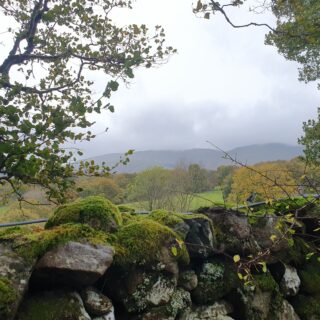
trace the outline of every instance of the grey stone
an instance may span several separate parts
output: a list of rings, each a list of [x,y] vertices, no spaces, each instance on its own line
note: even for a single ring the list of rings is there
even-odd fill
[[[81,292],[81,296],[86,310],[92,317],[102,316],[107,314],[111,312],[113,307],[112,303],[109,298],[104,295],[94,288],[90,287],[91,288],[87,288]]]
[[[34,274],[34,281],[42,283],[51,283],[69,285],[78,287],[89,286],[96,282],[106,271],[113,262],[114,251],[111,247],[86,243],[73,242],[71,241],[48,252],[39,260],[36,266]]]

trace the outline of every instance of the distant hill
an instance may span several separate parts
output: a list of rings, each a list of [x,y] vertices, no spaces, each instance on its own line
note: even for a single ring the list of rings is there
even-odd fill
[[[223,158],[223,153],[213,149],[191,149],[179,151],[178,150],[142,151],[136,151],[130,158],[130,163],[125,166],[119,166],[117,169],[118,172],[127,173],[139,172],[151,167],[157,166],[161,166],[169,169],[174,168],[177,164],[182,163],[187,164],[196,163],[208,169],[214,170],[220,166],[231,164],[231,162]],[[226,151],[229,152],[228,153],[242,162],[249,164],[253,164],[266,161],[289,160],[302,154],[303,147],[276,143],[268,143],[270,144],[253,145],[245,146]],[[108,154],[92,158],[99,164],[103,162],[109,165],[112,165],[118,161],[122,154],[118,153]]]

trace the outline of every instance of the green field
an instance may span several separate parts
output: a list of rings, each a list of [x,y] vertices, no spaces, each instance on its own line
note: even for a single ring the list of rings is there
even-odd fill
[[[221,190],[217,189],[216,190],[209,192],[200,193],[195,195],[192,201],[190,208],[190,210],[194,210],[199,208],[201,207],[210,206],[223,205],[224,202]]]
[[[201,207],[216,206],[223,206],[224,204],[222,193],[220,189],[216,189],[213,191],[205,192],[197,194],[195,194],[192,200],[189,210],[192,211],[197,209]],[[147,203],[145,202],[134,202],[130,203],[126,203],[125,205],[127,205],[137,210],[147,210]]]

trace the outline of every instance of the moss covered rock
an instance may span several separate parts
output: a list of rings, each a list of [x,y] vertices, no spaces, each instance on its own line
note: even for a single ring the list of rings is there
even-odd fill
[[[68,319],[77,320],[91,320],[90,316],[86,312],[79,294],[73,292],[69,293],[63,292],[42,292],[41,294],[35,295],[30,297],[26,299],[19,310],[16,320],[70,320]]]
[[[118,208],[108,200],[102,197],[96,196],[92,196],[58,207],[55,211],[53,215],[46,224],[46,229],[52,228],[52,227],[68,223],[77,223],[86,224],[95,229],[110,232],[117,230],[120,225],[122,225],[122,217]]]
[[[133,214],[135,213],[135,209],[129,206],[123,205],[119,205],[117,206],[120,212],[123,213],[128,213]]]
[[[315,295],[320,295],[320,257],[316,257],[314,256],[304,265],[302,269],[299,270],[299,274],[301,281],[301,290],[306,293],[308,294]]]
[[[158,265],[164,269],[167,265],[175,261],[184,264],[189,264],[189,256],[185,245],[176,233],[169,228],[158,223],[148,220],[141,220],[143,221],[134,222],[122,227],[115,235],[115,243],[116,250],[115,263],[126,268],[135,265],[153,266]]]
[[[320,295],[316,295],[312,296],[306,295],[301,294],[293,298],[291,302],[296,312],[301,318],[303,320],[319,320],[320,318]]]
[[[236,272],[231,264],[220,261],[214,261],[210,262],[207,262],[203,264],[201,269],[198,273],[198,285],[192,292],[192,299],[198,304],[204,305],[213,303],[224,296],[228,293],[239,284],[238,278]]]
[[[279,320],[283,311],[283,297],[280,292],[279,286],[270,273],[262,273],[254,276],[252,285],[247,285],[238,288],[232,300],[235,307],[235,317],[248,320]]]
[[[10,244],[15,252],[20,256],[24,258],[31,263],[43,255],[48,251],[51,250],[59,245],[64,244],[70,241],[84,241],[93,244],[107,244],[109,241],[109,237],[106,233],[92,229],[92,228],[86,225],[74,224],[63,224],[65,225],[58,226],[51,229],[45,230],[38,228],[30,228],[26,227],[18,228],[10,228],[0,233],[0,241]]]

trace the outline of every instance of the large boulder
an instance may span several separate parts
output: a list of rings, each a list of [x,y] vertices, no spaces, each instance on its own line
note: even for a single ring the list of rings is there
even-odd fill
[[[55,291],[53,292],[42,292],[38,294],[30,296],[24,301],[19,310],[16,320],[64,320],[68,319],[77,320],[91,320],[91,318],[85,309],[83,303],[79,294],[75,292],[69,292]]]
[[[111,264],[113,260],[114,251],[112,247],[105,245],[95,245],[88,243],[83,243],[70,241],[66,244],[61,245],[45,254],[37,263],[33,275],[33,282],[42,285],[46,284],[63,285],[78,287],[89,286],[96,282],[101,277],[102,277]]]
[[[110,232],[116,231],[121,224],[122,226],[122,216],[118,208],[108,200],[102,197],[92,196],[58,207],[48,221],[45,228],[49,228],[63,224],[70,223],[77,223],[86,224],[95,229]]]
[[[240,212],[220,207],[213,207],[209,208],[199,208],[198,212],[202,213],[209,217],[212,221],[214,226],[220,227],[222,231],[231,235],[233,235],[239,239],[246,239],[250,237],[251,233],[251,227],[248,221],[248,216]]]
[[[29,279],[31,275],[32,269],[32,264],[24,259],[12,250],[9,245],[0,244],[0,319],[9,320],[14,319],[16,312],[23,297],[28,288]]]
[[[211,219],[216,233],[218,251],[222,252],[226,252],[230,254],[236,254],[247,255],[258,252],[260,248],[252,235],[251,225],[248,220],[248,216],[241,212],[219,207],[212,207],[208,208],[200,208],[198,211],[202,213]]]

